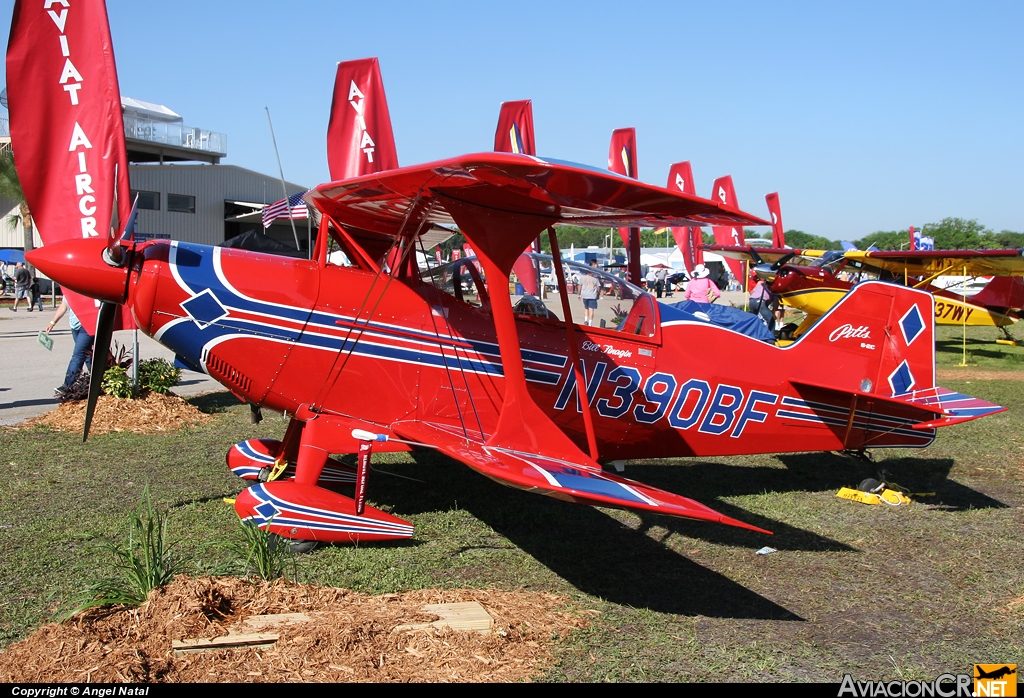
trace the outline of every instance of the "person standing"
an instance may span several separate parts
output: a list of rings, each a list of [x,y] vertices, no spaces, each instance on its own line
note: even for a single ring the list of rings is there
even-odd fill
[[[46,332],[49,333],[63,316],[67,313],[74,343],[74,349],[67,370],[63,384],[55,390],[55,396],[60,403],[68,400],[68,395],[84,365],[91,369],[92,350],[94,338],[84,328],[65,298],[58,308],[52,320],[46,327]]]
[[[655,285],[657,298],[662,298],[667,286],[668,269],[663,267],[657,270],[656,275],[656,283]]]
[[[16,313],[20,299],[26,299],[28,306],[28,312],[32,312],[32,305],[30,295],[30,289],[33,277],[23,262],[17,262],[14,276],[15,282],[15,300],[11,310]]]
[[[589,326],[593,326],[594,315],[597,305],[597,300],[601,294],[601,285],[596,275],[588,270],[582,277],[579,282],[579,296],[583,302],[585,313],[585,325]],[[591,260],[590,267],[597,267],[597,260]]]
[[[775,319],[772,310],[772,305],[773,297],[764,281],[759,279],[755,274],[751,274],[751,278],[758,282],[750,294],[750,311],[755,314],[759,315],[765,323],[769,330],[775,331]]]
[[[43,304],[40,281],[33,274],[30,289],[29,311],[32,312],[33,306],[38,305],[39,312],[43,312]]]
[[[686,300],[692,300],[701,303],[712,303],[719,298],[721,294],[717,286],[710,278],[710,272],[704,264],[698,264],[694,268],[691,280],[688,283],[685,295]]]

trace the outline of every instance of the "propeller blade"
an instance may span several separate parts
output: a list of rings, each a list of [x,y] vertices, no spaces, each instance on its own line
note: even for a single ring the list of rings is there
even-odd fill
[[[758,253],[753,246],[749,246],[749,253],[751,256],[755,265],[759,265],[763,263],[763,259]]]
[[[792,252],[785,255],[771,265],[771,270],[776,271],[786,264],[789,260],[796,256],[796,252]]]
[[[96,331],[94,343],[90,384],[84,427],[83,442],[87,440],[94,412],[107,366],[107,362],[118,305],[110,302],[102,302],[98,313]]]

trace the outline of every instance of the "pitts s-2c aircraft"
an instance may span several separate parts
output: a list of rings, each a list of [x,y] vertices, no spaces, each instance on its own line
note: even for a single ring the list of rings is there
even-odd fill
[[[550,241],[555,279],[566,279],[554,227],[561,223],[599,227],[761,225],[765,222],[728,206],[580,165],[522,154],[491,152],[357,176],[319,186],[306,196],[322,217],[310,261],[181,242],[134,242],[131,233],[50,242],[30,255],[31,262],[64,286],[101,302],[96,338],[98,356],[107,352],[116,307],[125,304],[142,330],[173,350],[184,363],[208,373],[249,403],[293,415],[282,440],[251,440],[232,447],[227,460],[237,473],[256,481],[235,500],[239,517],[294,541],[344,542],[409,538],[412,525],[364,503],[370,452],[432,447],[503,484],[583,504],[625,508],[758,529],[681,496],[626,479],[601,465],[624,459],[927,446],[938,428],[1004,409],[935,386],[932,295],[883,283],[862,283],[796,343],[783,349],[711,324],[705,318],[656,301],[650,294],[590,268],[602,289],[617,296],[616,320],[606,327],[577,325],[565,282],[558,284],[561,314],[510,297],[509,273],[531,241],[545,233]],[[440,226],[457,226],[476,252],[476,260],[455,262],[449,273],[421,277],[415,262],[417,243]],[[357,468],[342,466],[329,455],[359,453]],[[356,483],[353,498],[329,488],[345,480]],[[351,266],[333,264],[335,247],[344,253]]]

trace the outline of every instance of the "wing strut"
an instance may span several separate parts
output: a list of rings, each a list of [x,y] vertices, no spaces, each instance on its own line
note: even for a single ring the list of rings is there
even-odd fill
[[[590,402],[586,387],[586,380],[583,372],[575,335],[575,324],[572,319],[562,262],[555,232],[553,227],[547,227],[556,279],[563,282],[557,284],[559,292],[568,338],[569,352],[578,388],[577,394],[581,403],[586,434],[591,458],[596,461],[598,457],[598,451],[592,415],[590,409]]]
[[[565,460],[600,470],[599,466],[568,437],[534,401],[527,388],[520,344],[508,288],[508,277],[514,263],[529,241],[556,222],[551,218],[529,214],[501,212],[500,216],[490,209],[436,193],[445,208],[471,242],[484,268],[505,379],[502,406],[496,427],[484,446],[541,454],[547,457]]]

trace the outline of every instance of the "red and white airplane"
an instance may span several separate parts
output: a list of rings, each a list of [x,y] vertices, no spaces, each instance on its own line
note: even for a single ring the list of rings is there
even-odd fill
[[[293,416],[281,441],[253,440],[230,447],[228,465],[253,483],[238,496],[235,507],[241,518],[292,540],[341,542],[408,538],[413,526],[364,502],[370,452],[431,447],[504,484],[583,504],[625,508],[758,529],[691,500],[608,472],[602,465],[626,459],[927,446],[939,428],[1003,409],[935,385],[932,295],[876,282],[861,284],[798,341],[783,349],[712,324],[701,313],[659,303],[651,295],[609,275],[598,280],[616,291],[619,317],[608,327],[583,326],[562,283],[559,312],[519,313],[509,294],[509,273],[533,239],[547,234],[557,278],[564,278],[555,225],[626,227],[765,225],[764,221],[729,206],[585,166],[523,154],[488,152],[354,176],[319,186],[306,199],[322,216],[312,260],[301,260],[174,241],[135,242],[128,235],[106,235],[109,217],[96,226],[102,235],[47,241],[30,260],[62,285],[101,302],[96,351],[105,353],[115,308],[126,305],[142,330],[173,350],[182,362],[208,373],[245,401]],[[15,93],[27,102],[10,113],[16,148],[32,114],[26,103],[52,110],[59,127],[85,134],[98,122],[76,106],[104,98],[88,89],[95,74],[86,72],[74,106],[60,85],[27,82],[26,61],[61,61],[57,33],[64,34],[79,72],[93,65],[76,53],[80,33],[97,29],[77,22],[101,3],[75,3],[57,24],[38,3],[18,3],[7,65],[12,107]],[[425,279],[416,268],[415,251],[437,227],[455,225],[477,254]],[[60,146],[31,153],[48,172],[73,173],[80,159],[92,168],[92,149]],[[382,93],[356,84],[360,118],[353,122],[381,147],[365,116]],[[73,177],[67,200],[46,199],[72,217],[80,213]],[[356,470],[330,459],[330,455],[360,453]],[[342,249],[353,266],[332,265],[331,249]],[[741,354],[757,372],[721,359]],[[479,294],[466,296],[460,279],[470,277]],[[96,108],[100,121],[112,118],[112,103]],[[28,47],[56,45],[57,58]],[[337,490],[355,480],[353,497]],[[22,177],[44,177],[26,166]],[[97,173],[112,160],[97,158]]]

